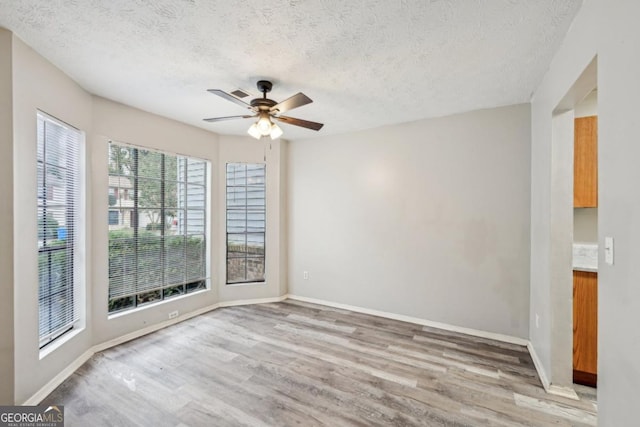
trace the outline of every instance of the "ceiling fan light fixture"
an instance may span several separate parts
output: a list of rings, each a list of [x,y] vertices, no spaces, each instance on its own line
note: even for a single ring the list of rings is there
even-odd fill
[[[259,139],[263,136],[262,134],[258,128],[257,123],[255,123],[248,129],[247,133],[254,138]]]
[[[273,123],[271,121],[268,114],[263,112],[264,113],[260,113],[260,117],[256,124],[258,131],[262,134],[260,135],[266,136],[270,135]]]
[[[278,124],[273,123],[271,130],[270,136],[272,140],[274,140],[280,137],[283,133],[282,129],[277,125]]]
[[[260,139],[265,136],[270,136],[272,140],[279,138],[283,135],[283,131],[272,119],[288,124],[318,131],[323,127],[323,124],[281,115],[281,114],[293,109],[306,105],[313,102],[310,98],[300,92],[279,103],[271,99],[267,98],[267,93],[271,91],[272,85],[271,81],[261,80],[257,84],[258,89],[263,93],[263,97],[254,99],[249,103],[240,99],[237,91],[231,94],[219,89],[208,89],[209,92],[241,106],[252,111],[253,115],[243,115],[209,118],[203,120],[207,122],[212,123],[234,119],[241,119],[258,117],[257,121],[251,125],[247,132],[252,138]]]

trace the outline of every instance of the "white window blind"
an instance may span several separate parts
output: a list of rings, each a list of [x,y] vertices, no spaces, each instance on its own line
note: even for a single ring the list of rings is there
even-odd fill
[[[263,282],[265,278],[265,232],[266,228],[265,179],[266,168],[264,164],[228,163],[226,173],[226,215],[227,237],[227,284],[255,282]]]
[[[44,346],[72,328],[76,318],[74,296],[75,276],[74,271],[77,231],[76,227],[79,211],[79,156],[82,133],[77,130],[38,111],[37,118],[37,225],[38,247],[39,299],[39,331],[40,347]]]
[[[199,159],[117,144],[112,142],[109,146],[109,211],[108,215],[109,231],[109,312],[125,310],[200,290],[206,289],[208,276],[206,242],[207,162]]]

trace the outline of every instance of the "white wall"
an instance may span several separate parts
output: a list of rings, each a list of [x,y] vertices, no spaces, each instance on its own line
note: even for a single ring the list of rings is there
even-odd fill
[[[17,190],[13,194],[14,235],[14,319],[16,330],[14,342],[15,360],[15,401],[21,403],[91,346],[91,328],[85,328],[57,350],[40,359],[38,323],[38,261],[36,247],[37,238],[36,183],[36,113],[39,109],[81,130],[90,131],[92,106],[91,97],[69,78],[37,54],[16,37],[13,37],[13,126],[14,134],[13,179]],[[79,283],[90,283],[82,272],[77,272]],[[86,321],[91,322],[91,311],[87,310]],[[86,216],[86,223],[90,227],[92,217]],[[82,255],[89,259],[91,254],[89,249]],[[90,201],[91,193],[85,192],[85,198]]]
[[[326,300],[523,338],[528,337],[529,278],[530,110],[528,105],[518,105],[396,125],[360,132],[291,142],[289,149],[289,221],[289,292],[296,295]],[[303,271],[309,271],[309,280],[303,279]]]
[[[553,111],[597,53],[598,64],[599,176],[598,239],[602,249],[604,236],[614,236],[616,257],[614,266],[605,265],[601,249],[599,258],[598,393],[599,424],[605,426],[627,425],[637,417],[637,389],[640,382],[640,330],[636,327],[640,322],[640,271],[637,267],[640,251],[637,243],[640,238],[640,196],[636,188],[640,178],[637,160],[640,156],[640,122],[634,105],[640,96],[640,58],[636,41],[640,38],[637,18],[640,14],[640,3],[630,0],[611,2],[600,0],[587,0],[577,15],[565,40],[532,100],[532,207],[531,316],[540,315],[540,327],[531,326],[531,341],[553,383],[553,362],[556,358],[552,344],[552,317],[550,252],[552,235],[550,196],[554,186],[550,174],[552,159],[551,117]]]
[[[4,201],[0,205],[0,296],[0,326],[0,391],[0,405],[9,405],[14,403],[14,359],[13,344],[14,340],[13,273],[13,206],[11,202],[13,197],[13,129],[12,94],[12,34],[6,30],[0,29],[0,153],[0,200]]]

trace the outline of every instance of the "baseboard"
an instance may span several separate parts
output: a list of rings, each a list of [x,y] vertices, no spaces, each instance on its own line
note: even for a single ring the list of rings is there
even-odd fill
[[[469,328],[452,325],[404,315],[387,312],[356,306],[312,298],[288,294],[287,298],[295,300],[337,308],[376,316],[435,328],[474,336],[522,346],[527,346],[529,342],[528,340],[503,334],[495,333]]]
[[[549,392],[550,386],[551,385],[546,375],[544,368],[540,359],[531,342],[528,342],[527,347],[528,350],[532,359],[540,380],[545,390],[545,391]]]
[[[167,320],[124,335],[93,346],[72,362],[45,385],[24,402],[22,405],[37,405],[61,384],[96,353],[135,339],[208,312],[223,307],[280,302],[288,297],[285,295],[280,297],[241,300],[221,302],[186,313],[174,319]]]
[[[530,354],[539,377],[544,388],[547,393],[563,397],[574,400],[579,400],[579,397],[573,388],[551,384],[547,377],[542,363],[531,342],[528,342],[527,347]]]
[[[44,386],[33,395],[25,401],[22,405],[37,405],[60,385],[65,380],[86,362],[94,353],[92,349],[89,349],[71,363],[53,378]]]
[[[285,296],[278,297],[264,298],[258,299],[238,300],[223,302],[218,303],[219,307],[227,307],[244,305],[248,305],[269,303],[280,302],[287,299],[287,295],[283,295]]]
[[[574,400],[580,400],[580,398],[572,387],[559,386],[551,384],[548,390],[545,390],[550,394],[551,394],[563,397]]]
[[[161,322],[132,332],[124,335],[93,346],[92,349],[94,353],[96,353],[107,349],[141,337],[167,327],[181,322],[205,313],[214,310],[220,306],[218,303],[183,314],[173,319],[172,319]]]
[[[573,383],[580,384],[595,388],[597,387],[597,374],[581,371],[574,369],[573,372]]]

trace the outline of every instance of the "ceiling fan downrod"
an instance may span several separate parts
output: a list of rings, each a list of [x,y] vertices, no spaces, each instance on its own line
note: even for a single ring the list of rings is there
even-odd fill
[[[266,99],[266,94],[272,90],[272,83],[269,81],[265,80],[261,80],[257,82],[257,87],[259,91],[263,93],[263,98]]]

